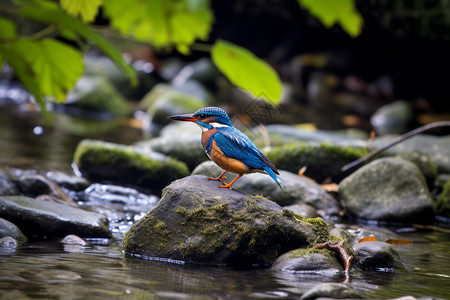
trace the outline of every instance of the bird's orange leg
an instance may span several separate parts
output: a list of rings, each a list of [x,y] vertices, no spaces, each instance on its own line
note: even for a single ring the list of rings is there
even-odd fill
[[[223,180],[227,178],[228,177],[223,177],[223,175],[228,171],[224,171],[219,177],[215,178],[207,178],[207,180],[221,181],[224,185],[225,184],[227,183]]]
[[[227,188],[232,189],[232,187],[231,187],[237,180],[243,176],[243,174],[239,174],[239,176],[231,182],[229,184],[225,184],[218,187],[221,188]]]

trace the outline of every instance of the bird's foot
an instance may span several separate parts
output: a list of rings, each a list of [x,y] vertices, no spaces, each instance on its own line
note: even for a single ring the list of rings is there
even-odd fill
[[[220,181],[225,185],[228,184],[223,180],[228,178],[224,176],[225,177],[211,178],[207,178],[207,180]]]
[[[219,188],[230,188],[228,189],[232,190],[232,186],[231,188],[232,183],[230,184],[228,184],[224,182],[223,181],[224,185],[220,185]]]

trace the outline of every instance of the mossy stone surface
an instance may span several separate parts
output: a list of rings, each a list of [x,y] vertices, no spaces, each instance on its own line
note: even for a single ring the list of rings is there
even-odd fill
[[[348,211],[359,219],[399,222],[429,222],[434,219],[435,211],[435,205],[429,191],[424,177],[418,168],[414,164],[402,159],[394,158],[384,158],[373,161],[369,164],[364,166],[343,180],[339,185],[339,192]]]
[[[305,175],[319,182],[321,182],[330,176],[334,181],[339,181],[344,177],[340,170],[343,166],[363,156],[366,151],[362,148],[341,146],[323,143],[319,145],[311,144],[293,144],[284,146],[276,147],[265,153],[270,160],[280,169],[296,173],[305,165],[307,168]]]
[[[306,204],[310,205],[319,211],[322,217],[338,216],[340,208],[339,203],[318,184],[304,177],[301,177],[296,174],[279,169],[280,175],[285,184],[283,184],[281,189],[269,175],[260,173],[246,174],[233,185],[234,189],[243,193],[250,194],[257,194],[262,195],[282,206],[297,204]],[[194,175],[204,175],[210,177],[218,177],[224,171],[212,161],[206,161],[197,166],[192,173]],[[236,174],[228,172],[225,176],[227,177],[226,181],[229,182],[236,178]]]
[[[292,250],[278,257],[271,269],[277,271],[293,273],[308,273],[319,274],[331,277],[340,273],[344,270],[336,257],[332,255],[330,251],[325,249],[319,249],[313,246],[309,248]]]
[[[447,218],[450,218],[450,177],[446,182],[443,189],[442,193],[439,196],[436,202],[437,210],[438,214]]]
[[[107,218],[101,214],[63,204],[20,196],[4,196],[0,198],[0,217],[5,219],[15,224],[27,237],[31,236],[55,238],[63,237],[70,234],[74,234],[84,238],[110,238],[111,234],[108,227],[109,222]]]
[[[307,247],[318,240],[328,240],[328,226],[327,222],[319,223],[309,223],[303,218],[262,197],[253,197],[233,190],[218,188],[219,182],[206,180],[205,176],[190,176],[173,182],[164,190],[162,198],[152,210],[126,233],[123,243],[123,249],[126,254],[144,257],[154,257],[178,260],[194,263],[214,265],[227,265],[248,266],[257,265],[264,266],[269,265],[282,253],[296,248]]]
[[[74,156],[74,161],[82,175],[89,180],[93,182],[107,182],[122,185],[131,186],[146,191],[150,190],[157,193],[174,179],[183,177],[189,174],[188,167],[183,162],[170,158],[159,153],[149,152],[142,152],[136,151],[133,147],[93,140],[83,140],[77,147]]]

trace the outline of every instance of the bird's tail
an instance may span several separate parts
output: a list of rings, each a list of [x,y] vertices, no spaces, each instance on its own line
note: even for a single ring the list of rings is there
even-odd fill
[[[282,177],[277,176],[271,168],[266,166],[266,167],[263,168],[266,173],[271,176],[273,180],[277,183],[280,188],[282,188],[280,182],[286,185],[286,183],[280,178]]]

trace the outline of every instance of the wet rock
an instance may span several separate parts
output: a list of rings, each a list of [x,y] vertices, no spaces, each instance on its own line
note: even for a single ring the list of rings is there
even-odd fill
[[[296,174],[302,167],[306,166],[307,168],[304,174],[318,182],[322,182],[327,178],[332,177],[334,181],[340,181],[343,176],[341,169],[343,166],[361,157],[365,154],[363,148],[346,147],[328,144],[313,145],[297,144],[276,147],[265,153],[270,160],[280,169],[287,170]]]
[[[123,250],[128,255],[146,258],[156,257],[165,259],[217,265],[225,264],[238,266],[265,265],[271,264],[279,254],[303,246],[307,246],[314,241],[328,238],[328,226],[325,221],[307,222],[301,220],[288,210],[284,210],[278,205],[264,198],[248,196],[237,191],[217,187],[217,182],[209,181],[203,176],[190,176],[173,182],[164,190],[162,198],[153,209],[127,232],[123,241]]]
[[[306,204],[294,204],[292,205],[284,206],[285,209],[288,209],[295,213],[296,213],[306,218],[315,218],[319,216],[316,210],[313,206]]]
[[[7,174],[8,172],[0,168],[0,196],[3,195],[5,196],[10,195],[17,195],[20,193],[17,187],[10,178]]]
[[[291,144],[311,143],[318,144],[324,143],[341,146],[358,147],[366,147],[367,141],[345,135],[322,130],[306,130],[297,128],[289,125],[272,124],[265,126],[265,128],[270,138],[271,146],[281,146]],[[257,134],[252,138],[257,146],[264,146],[263,136],[261,134]],[[258,132],[256,129],[254,132]]]
[[[450,218],[450,177],[446,182],[443,188],[443,190],[436,201],[437,211],[438,214],[447,218]]]
[[[129,78],[124,71],[117,67],[117,65],[107,57],[94,55],[87,55],[84,57],[86,69],[85,71],[86,75],[101,78],[109,81],[125,98],[130,99],[139,100],[155,85],[157,81],[156,77],[152,74],[154,67],[150,62],[144,61],[136,61],[132,63],[136,71],[138,79],[138,86],[132,86]]]
[[[75,234],[85,238],[110,238],[111,234],[108,228],[108,220],[103,215],[62,204],[39,200],[31,198],[19,196],[4,196],[0,198],[0,217],[4,218],[11,222],[18,225],[21,230],[26,236],[49,237],[53,238],[62,237],[71,234]]]
[[[39,174],[33,174],[25,173],[18,178],[17,184],[23,195],[31,197],[39,197],[45,200],[68,204],[69,205],[76,206],[76,203],[54,182],[49,179],[43,175]]]
[[[385,151],[387,155],[397,155],[403,153],[419,152],[427,154],[430,158],[438,167],[438,174],[445,173],[450,175],[450,136],[435,136],[423,134],[419,134],[398,144],[391,148]],[[396,137],[390,136],[376,138],[373,143],[374,148],[382,147],[391,141]]]
[[[182,162],[159,153],[138,151],[129,146],[92,140],[84,140],[78,144],[74,157],[74,161],[82,175],[89,180],[95,182],[106,182],[115,183],[120,185],[131,186],[146,191],[151,190],[157,193],[170,182],[176,178],[180,178],[186,176],[189,172],[187,166]]]
[[[431,159],[429,155],[419,152],[412,152],[408,153],[402,153],[397,156],[399,158],[404,159],[411,162],[417,166],[424,176],[429,186],[432,186],[437,176],[437,166],[435,162]]]
[[[220,73],[216,67],[209,58],[202,58],[192,63],[188,64],[182,68],[178,74],[173,78],[172,83],[176,86],[180,86],[185,84],[186,82],[195,80],[204,84],[210,87],[214,87],[217,79],[220,75]]]
[[[81,191],[85,189],[89,186],[89,182],[85,179],[74,175],[70,175],[63,172],[57,171],[51,171],[46,173],[46,177],[56,183],[60,186],[73,191]]]
[[[413,113],[411,105],[407,101],[399,100],[386,105],[381,107],[372,115],[371,119],[371,123],[378,135],[393,134],[401,134],[405,133],[408,129],[410,124],[413,119]]]
[[[5,236],[0,238],[0,247],[5,248],[16,248],[18,245],[19,244],[17,240],[12,237],[8,236]]]
[[[359,299],[363,297],[348,286],[344,284],[338,283],[320,283],[304,293],[300,299],[301,300],[313,300],[319,298],[343,299]]]
[[[275,260],[271,269],[277,271],[296,273],[310,273],[319,274],[330,277],[338,274],[344,270],[338,260],[333,256],[332,256],[328,250],[322,251],[318,249],[309,248],[307,249],[298,249],[287,252]]]
[[[382,158],[362,167],[342,181],[339,185],[339,192],[348,211],[359,219],[399,222],[428,222],[434,219],[435,211],[435,206],[427,187],[424,177],[418,168],[413,164],[402,159],[392,158]]]
[[[316,183],[308,179],[289,172],[280,170],[280,176],[287,185],[282,184],[282,189],[277,185],[269,175],[257,173],[245,175],[233,184],[233,189],[244,193],[256,195],[262,195],[282,206],[294,204],[303,203],[310,205],[319,211],[319,215],[324,216],[336,216],[339,212],[339,206],[336,200],[332,197]],[[204,175],[210,177],[217,177],[224,171],[210,160],[201,164],[193,171],[192,175]],[[227,181],[233,180],[237,175],[230,172],[226,174]]]
[[[168,124],[173,121],[167,119],[168,116],[180,114],[191,113],[207,105],[207,100],[199,98],[184,91],[179,90],[170,85],[164,84],[158,84],[144,97],[139,106],[146,108],[148,114],[151,118],[151,123],[161,126]]]
[[[391,272],[405,269],[400,259],[400,257],[396,249],[390,244],[384,242],[376,241],[369,241],[356,244],[353,248],[356,253],[355,260],[357,264],[361,269],[370,270],[374,270]]]
[[[136,149],[143,149],[146,151],[154,151],[177,159],[185,163],[190,169],[194,169],[198,164],[209,159],[206,154],[200,142],[200,130],[195,136],[191,135],[184,135],[180,134],[175,136],[154,138],[148,141],[138,143],[134,145]]]
[[[401,239],[402,237],[397,234],[389,229],[375,226],[364,226],[341,224],[336,224],[335,227],[331,231],[332,235],[343,239],[350,245],[356,245],[361,239],[369,237],[373,237],[380,241],[385,241],[389,239]]]
[[[90,76],[82,76],[77,82],[75,87],[68,95],[68,102],[64,106],[71,107],[77,107],[89,111],[102,112],[106,112],[110,114],[114,117],[125,116],[129,115],[131,112],[130,106],[126,102],[126,101],[113,84],[105,78]]]
[[[78,236],[76,235],[71,234],[64,237],[61,242],[64,244],[69,245],[79,245],[84,246],[89,244],[84,240]]]
[[[9,236],[10,237],[14,238],[18,243],[22,243],[26,241],[27,239],[26,237],[18,227],[14,224],[5,219],[1,218],[0,219],[0,238]]]

